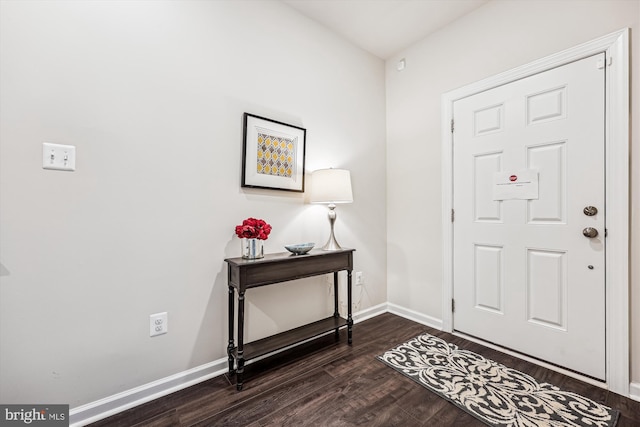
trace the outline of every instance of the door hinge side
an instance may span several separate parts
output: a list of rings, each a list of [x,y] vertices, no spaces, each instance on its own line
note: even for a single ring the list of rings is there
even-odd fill
[[[454,312],[455,312],[455,301],[453,298],[451,301],[451,311]]]
[[[451,222],[453,223],[455,219],[455,213],[454,209],[451,209]]]

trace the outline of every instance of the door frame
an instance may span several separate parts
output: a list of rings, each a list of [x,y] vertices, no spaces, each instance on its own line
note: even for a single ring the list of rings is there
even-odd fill
[[[629,29],[626,28],[591,41],[454,90],[442,95],[442,209],[443,249],[442,330],[453,333],[452,299],[453,295],[453,224],[452,220],[453,204],[453,140],[452,123],[454,102],[463,98],[602,52],[606,53],[605,106],[605,180],[606,202],[605,223],[607,234],[605,241],[606,323],[606,382],[609,390],[628,397],[630,392],[629,333],[629,153]]]

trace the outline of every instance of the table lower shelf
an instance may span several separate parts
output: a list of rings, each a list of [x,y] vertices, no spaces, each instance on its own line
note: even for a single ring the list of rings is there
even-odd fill
[[[249,343],[244,343],[244,360],[250,360],[285,348],[319,336],[348,325],[347,320],[341,317],[333,317],[333,316],[306,325]],[[233,349],[233,355],[237,360],[237,347]]]

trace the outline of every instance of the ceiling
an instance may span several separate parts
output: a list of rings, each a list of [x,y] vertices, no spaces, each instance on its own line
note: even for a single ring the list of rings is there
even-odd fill
[[[304,15],[340,35],[354,44],[382,59],[387,59],[407,47],[488,2],[490,0],[281,0]]]

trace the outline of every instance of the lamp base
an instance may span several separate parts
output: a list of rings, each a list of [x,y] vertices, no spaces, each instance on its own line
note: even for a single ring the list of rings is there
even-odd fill
[[[342,248],[341,247],[336,240],[332,230],[331,234],[328,241],[325,244],[322,248],[322,250],[329,251],[341,250]]]
[[[335,204],[328,204],[329,209],[328,216],[331,228],[329,240],[326,243],[322,248],[323,250],[328,251],[333,251],[342,249],[338,243],[335,238],[334,231],[334,224],[336,219]]]

